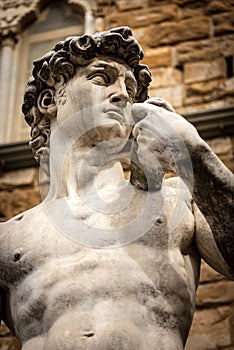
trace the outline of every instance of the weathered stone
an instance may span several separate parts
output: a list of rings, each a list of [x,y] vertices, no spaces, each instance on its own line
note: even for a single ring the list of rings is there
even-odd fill
[[[233,97],[231,97],[227,96],[219,100],[215,101],[206,102],[204,106],[204,103],[200,103],[192,105],[185,105],[181,107],[177,108],[177,113],[183,114],[188,113],[204,110],[223,108],[224,108],[228,106],[233,106]]]
[[[178,23],[174,22],[167,23],[167,22],[157,25],[151,26],[148,30],[148,45],[151,47],[157,46],[163,44],[171,44],[188,40],[201,38],[208,37],[210,32],[210,20],[204,16],[199,18],[195,18],[184,20]]]
[[[139,28],[134,28],[133,32],[135,37],[137,40],[141,40],[144,44],[144,40],[146,33],[145,35],[146,29],[145,27],[137,27]],[[144,45],[142,45],[143,51],[144,49]]]
[[[188,104],[207,102],[209,101],[216,100],[222,97],[230,95],[234,95],[234,91],[232,88],[233,82],[229,82],[225,81],[222,79],[218,79],[216,80],[212,80],[207,82],[195,83],[188,86],[185,86],[185,103]]]
[[[0,338],[4,336],[9,335],[11,333],[9,329],[5,326],[6,325],[2,323],[1,325],[0,323]]]
[[[191,330],[190,331],[188,340],[186,345],[185,350],[193,350],[222,349],[228,347],[232,345],[231,332],[231,319],[233,316],[233,311],[228,308],[224,306],[215,309],[205,310],[196,310]]]
[[[168,0],[148,0],[148,5],[149,7],[160,6],[167,4],[171,1]]]
[[[188,104],[201,103],[205,103],[210,101],[217,100],[226,96],[234,96],[234,78],[229,78],[231,79],[225,80],[221,79],[208,81],[209,82],[196,83],[185,87],[185,103]]]
[[[234,172],[234,138],[228,137],[221,137],[215,139],[207,140],[207,142],[210,146],[212,149],[218,156],[227,167],[233,172]]]
[[[221,57],[222,51],[221,53],[221,48],[216,44],[216,40],[212,39],[213,40],[202,40],[194,42],[190,42],[182,43],[176,46],[176,64],[180,65],[187,62],[192,62],[203,59],[205,56],[207,59],[211,59]]]
[[[97,19],[96,17],[95,24],[95,31],[103,31],[105,29],[105,25],[104,20],[102,17],[98,17]]]
[[[204,11],[206,14],[211,14],[223,12],[232,10],[232,9],[231,5],[224,1],[217,0],[213,0],[209,2],[205,8]]]
[[[191,63],[186,63],[184,66],[184,82],[187,83],[193,83],[221,77],[226,77],[226,63],[224,58],[220,58],[209,62],[203,61]]]
[[[181,19],[185,19],[192,18],[200,17],[204,16],[204,8],[202,6],[190,7],[185,7],[187,6],[180,8],[181,12]]]
[[[214,79],[216,80],[211,80],[206,82],[196,83],[189,85],[188,84],[187,93],[188,91],[187,96],[189,97],[195,95],[203,95],[208,94],[216,89],[217,89],[223,84],[224,80],[225,79]]]
[[[121,11],[123,11],[130,10],[130,11],[135,9],[142,8],[144,4],[144,1],[142,0],[136,0],[132,1],[126,0],[117,0],[116,2],[117,8]]]
[[[26,210],[40,203],[41,201],[41,197],[39,191],[32,188],[26,189],[28,188],[23,188],[25,189],[15,189],[11,191],[1,191],[0,194],[0,218],[3,222],[7,219],[9,219],[13,216],[17,215],[17,214]]]
[[[174,0],[174,2],[180,5],[184,5],[188,3],[190,4],[191,3],[197,3],[197,0]]]
[[[36,177],[37,172],[35,168],[27,168],[29,169],[25,169],[4,173],[0,178],[0,189],[11,189],[17,187],[25,186],[29,186],[32,185]]]
[[[148,48],[144,50],[145,56],[142,62],[147,65],[151,68],[164,66],[168,66],[172,65],[172,48],[170,47],[162,47],[153,49]]]
[[[224,276],[220,275],[218,272],[213,269],[206,263],[202,260],[201,267],[200,281],[198,282],[203,283],[212,282],[225,279],[224,278]]]
[[[205,284],[200,284],[197,291],[197,305],[200,306],[206,306],[216,304],[221,304],[230,303],[234,301],[234,283],[231,281],[225,280],[223,281],[218,281],[213,283]]]
[[[220,14],[213,16],[214,30],[215,35],[229,33],[234,32],[234,10],[232,13],[224,14]]]
[[[174,107],[181,107],[183,103],[183,86],[181,85],[176,85],[178,86],[160,88],[154,89],[150,89],[149,91],[149,95],[153,97],[158,96],[156,97],[160,97],[166,100]]]
[[[153,11],[151,8],[142,10],[133,10],[130,17],[128,13],[123,12],[119,13],[115,13],[108,16],[106,18],[107,23],[111,24],[111,26],[120,25],[126,25],[130,26],[134,28],[145,26],[151,23],[159,23],[163,21],[169,21],[178,19],[178,15],[177,6],[172,4],[158,8],[157,11]]]
[[[226,155],[230,156],[233,152],[233,146],[232,141],[230,137],[221,137],[217,139],[207,140],[207,142],[215,153],[220,157]]]
[[[201,60],[205,58],[207,60],[212,60],[222,56],[229,56],[233,55],[234,41],[234,36],[233,34],[223,37],[208,39],[201,40],[193,42],[192,41],[184,43],[181,43],[176,46],[176,60],[175,65],[180,65],[186,62],[192,62]]]
[[[224,93],[234,95],[234,77],[233,77],[229,79],[226,79],[224,83],[223,82],[222,86]]]
[[[17,339],[13,336],[5,336],[7,337],[0,338],[0,350],[20,350],[21,348],[20,344]]]
[[[155,68],[151,70],[152,76],[152,84],[151,84],[153,89],[161,87],[165,87],[176,86],[182,82],[182,73],[180,70],[170,67],[166,68]]]

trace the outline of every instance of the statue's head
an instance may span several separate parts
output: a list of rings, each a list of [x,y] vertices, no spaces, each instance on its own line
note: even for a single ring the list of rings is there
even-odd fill
[[[147,66],[138,63],[143,57],[143,52],[141,48],[128,27],[120,27],[104,32],[97,33],[93,35],[75,36],[67,38],[65,41],[60,42],[48,53],[34,62],[33,76],[29,80],[25,92],[23,105],[22,109],[27,123],[31,126],[31,139],[30,144],[33,150],[34,156],[39,162],[42,153],[46,151],[46,145],[48,142],[50,135],[51,120],[57,117],[59,107],[66,105],[67,96],[65,91],[67,86],[72,80],[77,73],[80,77],[84,71],[88,78],[87,67],[91,66],[95,66],[95,62],[100,58],[110,62],[112,60],[116,62],[115,64],[124,66],[125,74],[129,70],[135,82],[135,89],[129,92],[129,99],[132,103],[145,101],[148,97],[148,86],[151,80],[151,76]],[[100,85],[99,78],[94,78],[94,83]],[[105,65],[101,67],[105,72]],[[82,91],[82,84],[80,88]]]

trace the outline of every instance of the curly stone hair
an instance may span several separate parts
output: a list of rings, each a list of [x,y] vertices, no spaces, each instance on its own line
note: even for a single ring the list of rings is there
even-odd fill
[[[35,159],[39,162],[42,155],[48,154],[49,150],[46,146],[48,143],[50,135],[50,121],[48,115],[44,114],[39,110],[37,105],[39,94],[46,89],[50,89],[54,90],[57,83],[61,81],[66,82],[75,75],[76,68],[87,65],[96,57],[102,55],[112,56],[121,59],[133,69],[137,84],[137,91],[134,102],[144,102],[148,97],[148,87],[151,81],[151,73],[146,65],[138,64],[143,57],[143,51],[134,37],[129,27],[119,27],[104,32],[100,32],[93,35],[73,36],[66,39],[56,44],[54,48],[42,57],[34,61],[33,76],[30,78],[26,87],[22,109],[26,121],[31,127],[31,140],[29,143],[32,148]]]

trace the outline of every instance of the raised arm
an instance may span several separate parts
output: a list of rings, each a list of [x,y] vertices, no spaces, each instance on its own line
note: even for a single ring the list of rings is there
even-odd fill
[[[163,172],[171,171],[181,176],[189,188],[196,204],[208,222],[214,238],[219,250],[230,268],[234,270],[234,176],[224,165],[218,158],[207,144],[199,135],[194,127],[181,116],[164,108],[158,106],[158,99],[150,99],[148,103],[134,104],[132,108],[133,117],[136,123],[133,129],[133,135],[136,141],[137,146],[136,155],[146,174],[150,177],[150,184],[152,181],[152,174],[156,173],[160,174],[159,167],[161,165]]]
[[[194,177],[194,187],[193,196],[196,203],[208,222],[211,228],[217,245],[221,253],[232,270],[234,271],[234,176],[224,165],[205,142],[201,140],[195,151],[191,153],[191,157],[193,165]]]

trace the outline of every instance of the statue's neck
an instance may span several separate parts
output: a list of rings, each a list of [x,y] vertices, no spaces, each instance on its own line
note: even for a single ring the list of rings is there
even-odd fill
[[[115,200],[118,195],[118,187],[124,179],[124,175],[120,161],[113,154],[111,157],[107,156],[102,147],[96,147],[92,148],[73,145],[70,148],[61,142],[58,148],[51,146],[50,151],[50,190],[47,199],[57,199],[67,197],[73,198],[80,197],[86,198],[84,197],[95,194],[107,201]]]

